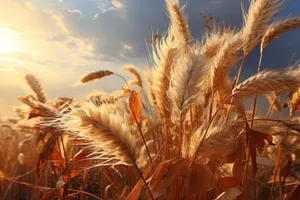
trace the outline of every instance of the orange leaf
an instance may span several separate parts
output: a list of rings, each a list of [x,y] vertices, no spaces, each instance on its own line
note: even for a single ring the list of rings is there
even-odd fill
[[[123,88],[124,95],[123,93],[124,97],[124,98],[128,96],[131,92],[131,90],[129,89]]]
[[[223,177],[225,178],[220,178],[218,181],[218,182],[224,191],[229,190],[227,189],[238,187],[240,184],[240,180],[238,178],[234,177]]]
[[[137,92],[133,91],[132,90],[131,95],[129,99],[129,106],[131,111],[130,122],[131,123],[133,123],[136,119],[138,122],[141,118],[141,103],[140,96]]]

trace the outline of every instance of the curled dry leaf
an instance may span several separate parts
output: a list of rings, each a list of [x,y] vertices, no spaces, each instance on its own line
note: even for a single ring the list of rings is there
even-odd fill
[[[261,132],[250,128],[248,124],[246,126],[246,132],[249,143],[248,145],[250,146],[250,152],[253,169],[253,174],[255,175],[258,169],[257,163],[256,152],[257,148],[263,148],[265,145],[265,140],[271,145],[276,145],[271,141],[273,141],[273,137],[272,136]]]
[[[123,88],[124,95],[123,93],[124,97],[124,98],[128,96],[131,92],[131,90],[129,89]]]

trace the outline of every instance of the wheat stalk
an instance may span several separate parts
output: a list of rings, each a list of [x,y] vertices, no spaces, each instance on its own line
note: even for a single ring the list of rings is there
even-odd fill
[[[98,164],[100,166],[105,166],[121,164],[128,165],[134,165],[135,149],[136,140],[130,132],[129,125],[123,112],[114,105],[108,104],[103,104],[98,107],[91,103],[84,103],[80,109],[73,108],[72,112],[62,118],[59,123],[60,128],[64,130],[70,131],[76,136],[92,141],[89,147],[93,147],[95,151],[93,157],[103,161]]]
[[[169,119],[171,111],[171,106],[169,97],[167,93],[169,89],[170,84],[170,80],[171,70],[173,66],[174,59],[176,51],[176,49],[172,47],[172,41],[168,39],[168,36],[166,39],[162,39],[160,43],[158,43],[152,53],[155,66],[154,67],[152,71],[153,83],[151,87],[155,95],[156,103],[157,101],[158,110],[161,111],[162,116],[164,116]]]
[[[274,91],[277,96],[283,92],[294,90],[298,87],[299,87],[300,82],[299,78],[300,73],[299,70],[292,70],[286,71],[278,70],[270,71],[264,70],[254,75],[235,87],[232,92],[233,96],[240,99],[252,96],[259,94],[266,94],[270,93]]]
[[[268,26],[268,24],[271,19],[279,10],[279,8],[283,2],[284,1],[276,0],[251,0],[250,5],[248,12],[248,13],[243,12],[244,20],[244,26],[242,31],[244,40],[244,47],[243,47],[245,54],[247,54],[251,52],[258,43],[260,38],[265,32]]]
[[[281,21],[273,22],[268,28],[262,39],[261,46],[261,51],[267,47],[273,40],[277,38],[281,35],[287,32],[296,28],[300,27],[300,17],[292,17],[294,18],[289,18]]]
[[[235,36],[224,43],[217,53],[213,60],[213,63],[211,71],[211,86],[214,92],[215,91],[216,91],[224,86],[225,80],[228,75],[228,72],[230,68],[234,66],[238,59],[238,50],[240,50],[242,41],[241,40],[239,35],[235,35]]]
[[[29,74],[28,73],[25,77],[25,79],[27,83],[31,90],[35,93],[36,99],[37,99],[42,103],[46,103],[47,101],[47,97],[45,93],[45,90],[38,79],[33,75]]]
[[[142,88],[143,88],[142,78],[140,74],[138,68],[133,65],[126,65],[122,67],[123,70],[131,75],[134,79],[136,85]]]
[[[113,72],[106,70],[96,70],[98,71],[91,72],[85,75],[80,79],[81,83],[86,83],[96,80],[100,79],[106,76],[108,76],[112,74],[113,74]]]
[[[185,18],[183,13],[184,9],[184,7],[180,7],[180,5],[179,0],[166,0],[167,10],[168,8],[169,15],[171,22],[170,28],[169,31],[169,35],[173,41],[174,39],[178,45],[184,45],[186,48],[187,46],[187,45],[190,40],[190,34],[188,29],[188,25]]]

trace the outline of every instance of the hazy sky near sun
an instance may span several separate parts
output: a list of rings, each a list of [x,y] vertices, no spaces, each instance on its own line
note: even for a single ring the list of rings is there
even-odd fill
[[[87,72],[98,69],[108,69],[116,72],[124,64],[134,64],[140,67],[148,65],[147,41],[149,41],[153,32],[162,33],[168,25],[168,21],[163,0],[0,0],[0,115],[12,115],[10,106],[19,105],[16,98],[25,95],[22,76],[26,73],[31,73],[37,76],[45,86],[50,98],[62,96],[80,98],[84,97],[90,91],[100,89],[107,91],[119,89],[124,84],[117,78],[110,77],[87,86],[71,87],[81,75]],[[228,23],[238,27],[242,26],[241,3],[247,9],[249,5],[249,0],[189,0],[187,6],[187,15],[193,37],[198,39],[203,33],[203,20],[198,12],[206,14],[210,13]],[[276,41],[266,50],[262,68],[275,68],[284,67],[298,59],[300,55],[300,30],[293,30]],[[294,16],[300,15],[300,0],[288,0],[283,11],[276,16],[279,20],[287,15]],[[246,77],[255,72],[259,53],[255,51],[250,57],[246,64],[244,72]]]

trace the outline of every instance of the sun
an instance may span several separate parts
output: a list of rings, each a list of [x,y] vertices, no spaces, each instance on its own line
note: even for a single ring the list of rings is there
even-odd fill
[[[5,54],[13,52],[15,49],[16,51],[16,44],[14,39],[7,29],[1,28],[0,29],[0,54]]]

